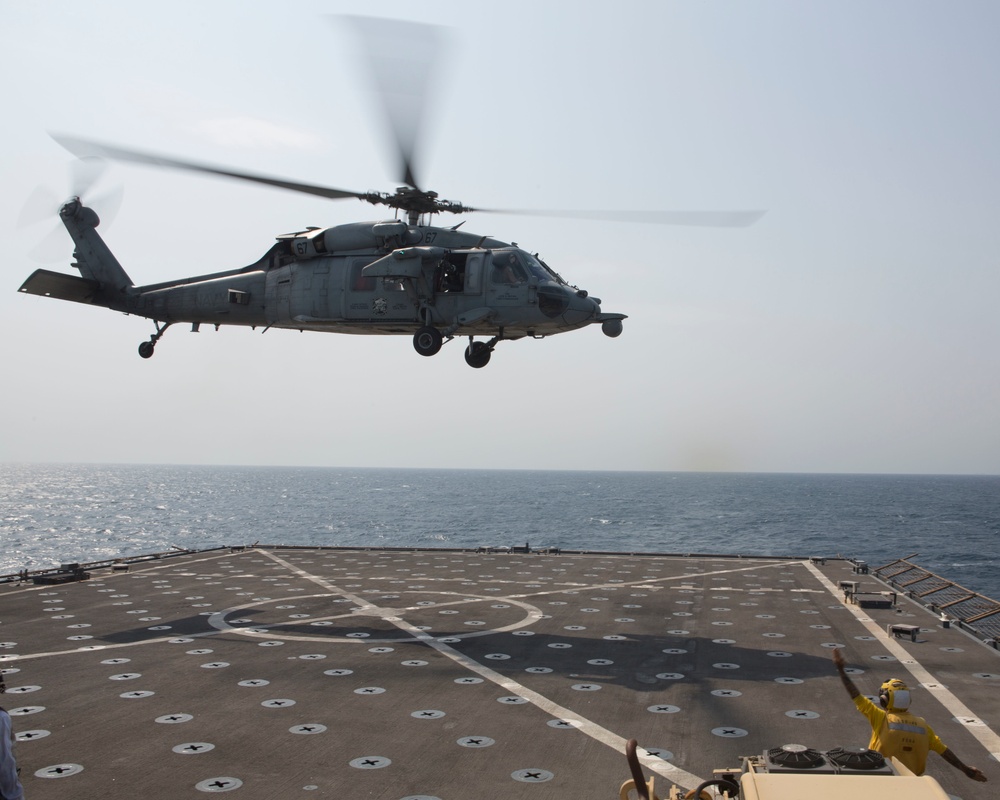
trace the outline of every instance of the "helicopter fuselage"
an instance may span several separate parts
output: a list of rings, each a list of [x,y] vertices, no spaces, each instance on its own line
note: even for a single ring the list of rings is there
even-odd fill
[[[407,229],[408,238],[426,244],[394,250],[363,248],[316,254],[315,247],[320,240],[359,239],[363,231],[393,222],[342,226],[281,239],[278,246],[250,268],[176,282],[138,287],[126,297],[126,311],[162,321],[271,327],[364,334],[407,334],[426,324],[464,335],[490,335],[503,327],[506,338],[549,335],[582,327],[595,321],[601,310],[597,301],[560,281],[527,252],[505,243],[448,230],[425,227]]]
[[[454,229],[408,224],[398,220],[355,223],[282,235],[260,260],[242,269],[135,287],[96,232],[98,216],[75,200],[65,205],[60,215],[77,246],[74,256],[82,278],[39,270],[26,281],[21,291],[90,303],[155,320],[158,332],[140,347],[140,354],[148,358],[163,330],[174,323],[239,326],[382,335],[414,334],[414,346],[421,355],[434,355],[445,338],[470,336],[465,359],[473,366],[484,366],[497,341],[529,337],[541,338],[600,322],[606,335],[618,336],[624,315],[601,313],[600,301],[570,285],[536,257],[512,244]],[[474,336],[492,337],[487,343],[473,343]]]

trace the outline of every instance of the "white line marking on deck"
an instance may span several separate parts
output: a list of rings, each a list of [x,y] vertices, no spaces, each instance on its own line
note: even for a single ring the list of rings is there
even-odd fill
[[[976,719],[970,709],[949,690],[937,683],[935,676],[925,668],[893,637],[887,636],[881,625],[865,615],[860,608],[846,603],[843,599],[842,593],[812,562],[803,562],[820,583],[824,585],[831,594],[848,609],[865,628],[869,630],[914,678],[918,684],[924,684],[928,692],[938,700],[963,727],[978,740],[995,759],[1000,760],[1000,736],[986,725],[963,724],[962,719]]]
[[[624,753],[627,740],[577,713],[554,702],[514,680],[496,672],[401,619],[392,619],[391,623],[461,666],[487,679],[505,690],[526,700],[553,717],[572,721],[575,728],[619,753]],[[648,769],[671,780],[686,789],[693,789],[701,783],[702,779],[650,754],[640,746],[637,751],[641,763]],[[369,602],[336,586],[323,578],[308,573],[269,551],[257,550],[304,578],[310,580],[331,592],[336,592],[363,606],[371,606]]]

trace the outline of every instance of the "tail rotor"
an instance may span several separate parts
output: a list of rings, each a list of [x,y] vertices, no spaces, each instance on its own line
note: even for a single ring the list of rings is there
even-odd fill
[[[26,199],[17,220],[17,228],[22,229],[34,228],[44,222],[59,218],[60,207],[69,199],[79,198],[97,211],[106,224],[110,224],[120,208],[123,197],[124,189],[120,183],[95,194],[92,189],[100,180],[108,168],[108,163],[105,159],[93,157],[77,158],[69,164],[69,197],[61,199],[49,185],[38,185]],[[35,262],[50,263],[67,260],[73,251],[72,242],[67,239],[63,226],[58,222],[46,232],[38,236],[38,242],[27,254]]]

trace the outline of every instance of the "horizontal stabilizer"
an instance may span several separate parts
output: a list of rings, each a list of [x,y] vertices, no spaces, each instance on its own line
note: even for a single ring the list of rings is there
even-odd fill
[[[18,291],[26,293],[82,303],[93,304],[101,286],[97,281],[38,268],[22,285]]]

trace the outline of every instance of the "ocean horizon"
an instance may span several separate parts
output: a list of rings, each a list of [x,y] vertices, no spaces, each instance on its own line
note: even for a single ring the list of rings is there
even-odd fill
[[[963,586],[995,598],[1000,596],[1000,475],[678,472],[500,469],[443,469],[131,464],[47,464],[0,464],[0,573],[182,548],[194,549],[255,543],[360,547],[460,547],[530,545],[576,550],[812,557],[854,557],[876,565],[916,553],[914,561]]]

